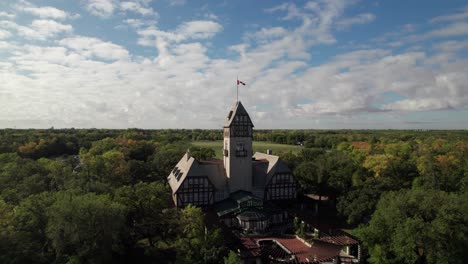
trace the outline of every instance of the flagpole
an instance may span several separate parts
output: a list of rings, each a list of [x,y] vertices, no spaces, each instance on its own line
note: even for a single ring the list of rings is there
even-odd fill
[[[237,80],[236,84],[237,84],[236,94],[236,98],[237,102],[239,101],[238,98],[238,92],[239,82],[238,77],[237,75]]]

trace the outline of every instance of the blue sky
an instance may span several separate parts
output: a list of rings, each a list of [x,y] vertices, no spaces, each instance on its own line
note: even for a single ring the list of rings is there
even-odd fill
[[[240,99],[250,113],[257,128],[380,129],[468,129],[468,1],[379,1],[335,0],[297,1],[195,1],[173,0],[80,0],[74,1],[52,0],[0,1],[0,127],[34,128],[61,127],[90,128],[220,128],[229,109],[235,100],[237,76],[248,85],[239,88]]]

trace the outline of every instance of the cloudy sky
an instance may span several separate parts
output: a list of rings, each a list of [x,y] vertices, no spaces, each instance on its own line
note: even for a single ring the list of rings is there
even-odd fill
[[[289,2],[240,0],[232,1],[144,0],[1,0],[0,5],[0,127],[32,128],[63,127],[88,128],[220,128],[231,106],[236,101],[236,76],[248,85],[239,87],[239,98],[250,113],[257,128],[312,128],[323,129],[346,128],[379,128],[468,129],[468,1],[419,1],[325,0]]]

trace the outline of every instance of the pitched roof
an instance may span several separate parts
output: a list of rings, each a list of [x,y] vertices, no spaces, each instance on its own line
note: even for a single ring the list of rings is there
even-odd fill
[[[319,238],[319,240],[326,242],[331,243],[342,246],[359,244],[358,240],[356,239],[351,235],[341,230],[334,230],[328,234],[326,234]]]
[[[247,118],[247,120],[243,121],[249,124],[253,127],[254,126],[247,112],[240,101],[237,101],[232,108],[229,113],[224,125],[224,127],[230,127],[235,120],[236,120],[235,117],[238,116],[246,116]]]
[[[194,165],[194,170],[190,172],[195,176],[207,176],[210,181],[214,186],[217,191],[226,189],[226,186],[228,181],[225,169],[224,168],[224,164],[222,160],[210,160],[208,161],[196,161]]]
[[[335,257],[339,255],[342,247],[341,246],[317,240],[313,240],[313,244],[306,244],[294,236],[282,235],[284,236],[262,237],[241,237],[240,240],[242,244],[242,248],[247,252],[243,252],[243,256],[259,256],[263,253],[267,254],[273,257],[282,257],[280,256],[276,256],[270,252],[264,252],[258,242],[261,241],[275,241],[280,244],[295,257],[295,263],[302,263],[319,262],[330,261]]]
[[[265,177],[265,185],[269,183],[270,179],[277,173],[291,173],[291,171],[288,167],[284,162],[280,160],[278,156],[274,155],[267,154],[259,152],[256,152],[253,156],[256,162],[253,163],[253,171],[254,183],[263,181],[263,179],[256,179],[261,176]],[[267,168],[260,162],[267,162],[268,164]]]
[[[190,153],[186,153],[179,161],[173,169],[168,177],[168,181],[173,193],[177,192],[180,187],[186,178],[192,176],[197,177],[204,176],[208,177],[209,181],[214,185],[215,189],[219,191],[227,189],[228,181],[224,164],[222,160],[217,160],[199,161],[191,157]],[[267,185],[275,173],[291,173],[291,170],[287,167],[285,163],[280,160],[278,156],[258,152],[253,155],[254,159],[252,163],[252,185],[256,188],[263,188]]]
[[[184,155],[173,169],[168,177],[168,181],[173,193],[175,193],[179,188],[189,173],[191,169],[194,162],[196,162],[194,158],[189,155],[191,154],[187,152]]]
[[[215,189],[220,190],[224,190],[227,183],[227,177],[224,168],[223,162],[218,160],[212,161],[202,161],[200,162],[191,157],[189,153],[186,153],[180,160],[177,164],[173,169],[168,177],[169,184],[171,188],[173,193],[177,192],[177,191],[187,177],[196,176],[204,176],[208,177],[209,181],[214,185]]]

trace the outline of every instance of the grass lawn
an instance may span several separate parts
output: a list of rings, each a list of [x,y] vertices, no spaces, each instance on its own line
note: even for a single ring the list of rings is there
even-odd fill
[[[266,153],[267,148],[273,150],[273,154],[277,154],[281,152],[287,152],[291,151],[291,152],[295,153],[299,152],[301,148],[300,146],[281,144],[267,142],[259,141],[253,141],[253,152],[261,152]],[[222,157],[222,153],[223,141],[193,141],[192,144],[196,146],[208,148],[212,148],[216,154],[216,158],[221,159]]]

